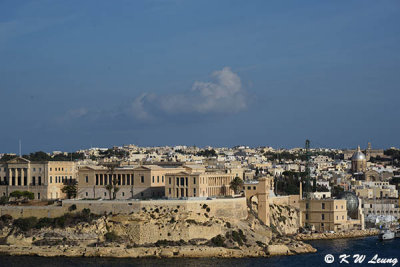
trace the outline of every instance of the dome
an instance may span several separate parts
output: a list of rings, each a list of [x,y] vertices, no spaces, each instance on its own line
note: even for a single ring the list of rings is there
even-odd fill
[[[366,160],[366,158],[364,154],[365,153],[362,153],[359,146],[358,147],[357,151],[353,154],[353,155],[351,159],[352,160],[357,160],[355,161],[362,160]]]
[[[346,204],[348,215],[352,218],[356,220],[358,211],[359,203],[358,197],[352,192],[346,191],[341,194],[340,199],[346,199]]]

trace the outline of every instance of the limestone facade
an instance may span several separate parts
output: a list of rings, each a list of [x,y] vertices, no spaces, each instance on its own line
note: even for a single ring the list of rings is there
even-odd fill
[[[50,161],[40,162],[30,161],[24,158],[18,157],[0,165],[0,196],[9,196],[10,193],[14,191],[29,191],[33,193],[36,200],[45,199],[53,199],[64,198],[65,194],[60,191],[65,186],[63,185],[74,183],[76,180],[77,170],[74,162],[68,161]]]

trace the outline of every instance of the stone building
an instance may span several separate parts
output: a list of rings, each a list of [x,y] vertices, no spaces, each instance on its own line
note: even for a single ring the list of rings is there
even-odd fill
[[[364,225],[364,216],[360,207],[359,210],[358,219],[353,220],[353,219],[348,218],[348,213],[346,205],[346,199],[304,199],[300,201],[301,221],[303,227],[308,226],[313,228],[317,231],[335,231],[355,229],[363,229]]]
[[[65,194],[60,191],[67,184],[74,183],[76,180],[76,175],[77,173],[75,163],[70,161],[43,161],[45,162],[30,161],[24,158],[18,157],[4,163],[0,163],[0,196],[7,196],[14,191],[28,191],[34,193],[34,199],[53,199],[64,198]]]
[[[168,198],[193,197],[206,197],[229,196],[233,195],[234,192],[230,189],[230,183],[236,176],[232,173],[221,173],[213,172],[209,173],[205,172],[197,172],[183,171],[185,172],[173,173],[167,173],[166,175],[167,179],[165,183],[165,194]]]
[[[110,199],[110,193],[106,188],[106,186],[115,183],[119,190],[116,194],[116,199],[132,199],[155,198],[160,198],[164,196],[165,181],[166,173],[172,173],[184,171],[186,168],[180,167],[163,168],[163,167],[157,165],[143,165],[139,166],[126,166],[113,168],[109,168],[104,166],[86,166],[79,169],[78,190],[78,198],[95,198]]]

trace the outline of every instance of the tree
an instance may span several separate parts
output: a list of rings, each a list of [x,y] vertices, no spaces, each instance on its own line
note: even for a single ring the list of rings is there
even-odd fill
[[[76,184],[72,184],[70,185],[66,185],[60,190],[64,193],[68,195],[67,196],[68,199],[75,198],[77,194],[77,188]]]
[[[27,191],[20,191],[16,190],[18,191],[14,191],[10,193],[10,197],[13,197],[17,199],[18,200],[22,198],[26,199],[27,200],[33,200],[34,198],[34,193]]]
[[[113,185],[111,184],[107,184],[106,186],[105,184],[105,189],[108,191],[110,200],[112,199],[112,195]]]
[[[340,186],[336,186],[336,185],[332,187],[331,192],[331,196],[334,197],[340,197],[340,196],[344,191],[344,189]]]
[[[113,199],[116,199],[116,195],[119,190],[119,187],[116,186],[120,183],[118,182],[120,182],[114,174],[114,173],[116,166],[115,164],[108,164],[107,167],[110,174],[112,178],[112,180],[111,184],[109,184],[105,185],[105,189],[109,192],[110,200]],[[112,195],[112,198],[111,197]]]
[[[238,177],[236,177],[231,181],[230,185],[230,189],[231,189],[236,193],[234,194],[238,194],[243,185],[243,180]]]

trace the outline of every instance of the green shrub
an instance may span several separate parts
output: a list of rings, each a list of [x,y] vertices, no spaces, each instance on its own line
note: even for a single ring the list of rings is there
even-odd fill
[[[210,208],[208,206],[206,209],[207,212],[210,212]]]
[[[71,212],[77,209],[76,205],[74,204],[72,205],[67,209],[70,211]]]
[[[0,198],[0,205],[4,205],[8,203],[9,199],[7,196],[3,196],[1,197]]]
[[[121,238],[113,231],[109,232],[107,232],[104,236],[107,242],[115,242],[119,240]]]
[[[8,214],[5,214],[1,216],[0,219],[2,222],[6,223],[10,223],[13,219],[13,217],[12,216]]]
[[[10,196],[16,198],[21,198],[22,196],[22,192],[20,191],[14,191],[10,193]]]
[[[39,229],[47,227],[54,227],[54,219],[45,217],[41,218],[40,218],[38,222],[35,227],[35,228]]]
[[[211,240],[211,244],[214,246],[220,247],[224,247],[225,245],[225,238],[220,235],[218,235],[214,237]]]
[[[26,218],[21,218],[14,220],[14,225],[23,231],[27,231],[35,227],[38,221],[39,220],[35,217],[30,217]]]
[[[23,191],[22,194],[23,197],[27,199],[32,200],[34,199],[34,193],[27,191]]]
[[[231,223],[230,222],[226,222],[226,226],[227,228],[231,228]]]

